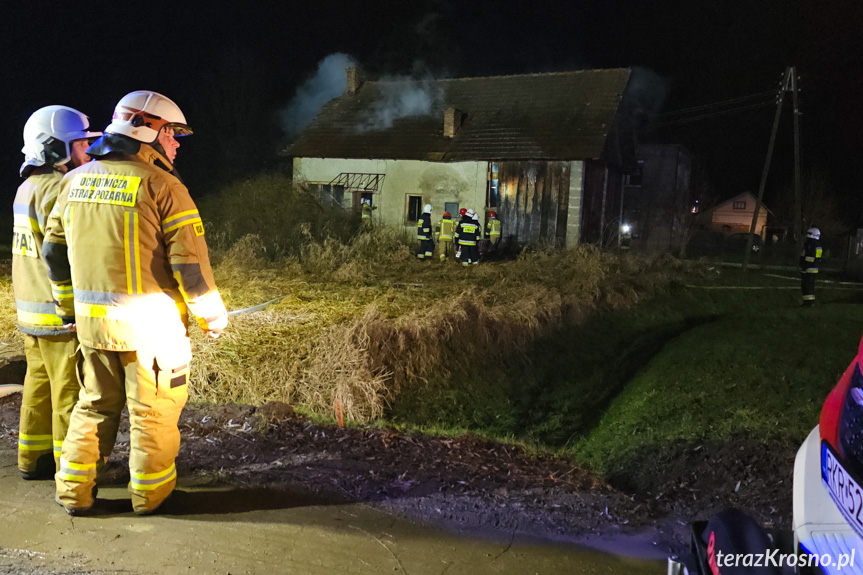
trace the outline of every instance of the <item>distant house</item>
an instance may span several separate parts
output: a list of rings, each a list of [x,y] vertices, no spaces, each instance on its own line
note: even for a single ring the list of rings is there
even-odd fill
[[[413,234],[424,204],[433,205],[433,221],[437,221],[445,210],[457,215],[459,208],[473,208],[481,215],[494,210],[502,222],[505,237],[521,242],[537,241],[569,246],[600,240],[604,227],[616,221],[624,165],[633,163],[634,135],[620,119],[631,72],[627,69],[586,70],[574,72],[432,80],[420,84],[410,81],[360,81],[356,68],[348,69],[348,93],[329,102],[286,152],[293,158],[293,180],[307,183],[326,200],[356,211],[362,198],[372,201],[376,223],[400,227]],[[420,88],[430,104],[422,112],[393,117],[382,114],[391,103],[402,101],[399,91],[413,97]]]
[[[692,154],[683,146],[671,144],[639,144],[636,153],[636,167],[626,179],[624,190],[622,223],[629,226],[632,237],[632,248],[653,251],[680,251],[691,232],[695,218],[693,210],[696,206],[692,194]]]
[[[700,221],[703,228],[724,234],[741,233],[748,233],[750,229],[757,199],[751,192],[745,192],[727,200],[704,212]],[[760,236],[764,241],[767,227],[768,208],[762,203],[759,212],[756,225],[755,234]]]

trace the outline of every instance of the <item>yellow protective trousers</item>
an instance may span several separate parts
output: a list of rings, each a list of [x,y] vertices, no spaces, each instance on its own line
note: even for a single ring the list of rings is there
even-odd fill
[[[79,393],[77,338],[68,332],[47,336],[35,336],[24,334],[27,369],[25,376],[20,418],[18,453],[18,467],[24,473],[35,473],[44,469],[51,470],[50,460],[54,459],[54,469],[59,469],[60,452],[69,424],[71,414]]]
[[[83,361],[83,383],[78,402],[73,411],[56,479],[58,499],[64,506],[74,508],[89,508],[93,503],[92,491],[100,458],[100,443],[113,445],[124,403],[128,407],[130,423],[130,490],[133,509],[137,514],[155,510],[173,490],[176,484],[175,459],[180,447],[180,434],[177,426],[180,415],[188,397],[188,364],[169,371],[160,370],[153,353],[130,351],[120,352],[95,349],[82,345]]]
[[[453,243],[451,239],[441,239],[438,244],[439,256],[442,261],[446,260],[452,253],[452,247]]]

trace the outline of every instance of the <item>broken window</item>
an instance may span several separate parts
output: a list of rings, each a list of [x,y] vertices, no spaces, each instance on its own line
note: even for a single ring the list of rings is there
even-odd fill
[[[642,186],[643,178],[643,174],[644,160],[638,160],[637,165],[633,167],[631,173],[626,176],[626,185],[635,187]]]
[[[414,223],[418,221],[422,212],[422,195],[406,195],[406,223]]]

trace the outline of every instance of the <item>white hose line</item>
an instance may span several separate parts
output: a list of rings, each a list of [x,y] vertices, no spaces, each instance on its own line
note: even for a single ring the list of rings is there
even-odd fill
[[[0,384],[0,397],[4,397],[12,394],[22,392],[24,386],[21,384],[10,383],[12,384]]]
[[[282,300],[288,296],[281,296],[276,298],[260,304],[253,306],[241,309],[228,312],[228,316],[233,316],[262,310],[272,304]]]
[[[800,286],[699,286],[686,284],[685,287],[695,289],[718,290],[800,290]],[[819,289],[834,291],[860,291],[863,287],[855,288],[839,287],[827,286],[823,286]]]

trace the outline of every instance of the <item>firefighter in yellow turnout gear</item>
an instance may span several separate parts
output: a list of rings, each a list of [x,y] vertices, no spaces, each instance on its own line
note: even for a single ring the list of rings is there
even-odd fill
[[[372,212],[373,208],[369,199],[361,199],[361,221],[362,225],[366,228],[372,228]]]
[[[452,219],[450,212],[446,211],[443,214],[442,219],[438,227],[438,246],[441,262],[445,261],[452,254],[453,236],[455,225]]]
[[[121,409],[127,404],[130,421],[130,485],[133,510],[139,514],[152,513],[174,489],[177,475],[174,461],[181,443],[177,422],[186,401],[191,348],[186,324],[190,310],[208,335],[216,338],[227,325],[227,312],[213,280],[201,219],[188,191],[172,170],[178,144],[174,136],[192,133],[181,111],[172,100],[154,92],[142,91],[130,93],[119,102],[105,134],[88,151],[95,161],[70,172],[63,180],[61,193],[49,220],[44,250],[51,280],[57,290],[74,289],[74,303],[62,299],[58,314],[76,324],[83,355],[83,384],[63,446],[60,469],[56,475],[57,499],[71,515],[83,513],[94,504],[94,488],[100,441],[114,446]]]
[[[54,300],[71,296],[71,291],[52,294],[47,268],[41,253],[47,218],[57,199],[62,177],[66,171],[89,161],[86,151],[89,138],[99,136],[101,132],[89,132],[89,118],[77,110],[63,106],[47,106],[33,113],[24,126],[24,160],[20,173],[26,180],[18,189],[13,205],[14,220],[13,239],[13,287],[16,303],[19,329],[23,332],[27,364],[19,425],[18,468],[24,479],[49,479],[58,469],[60,453],[72,410],[78,397],[79,387],[77,372],[77,339],[56,314]]]
[[[501,238],[502,227],[500,221],[496,217],[496,213],[492,210],[488,215],[488,220],[486,224],[486,236],[489,240],[490,245],[489,249],[493,251],[498,248]]]

